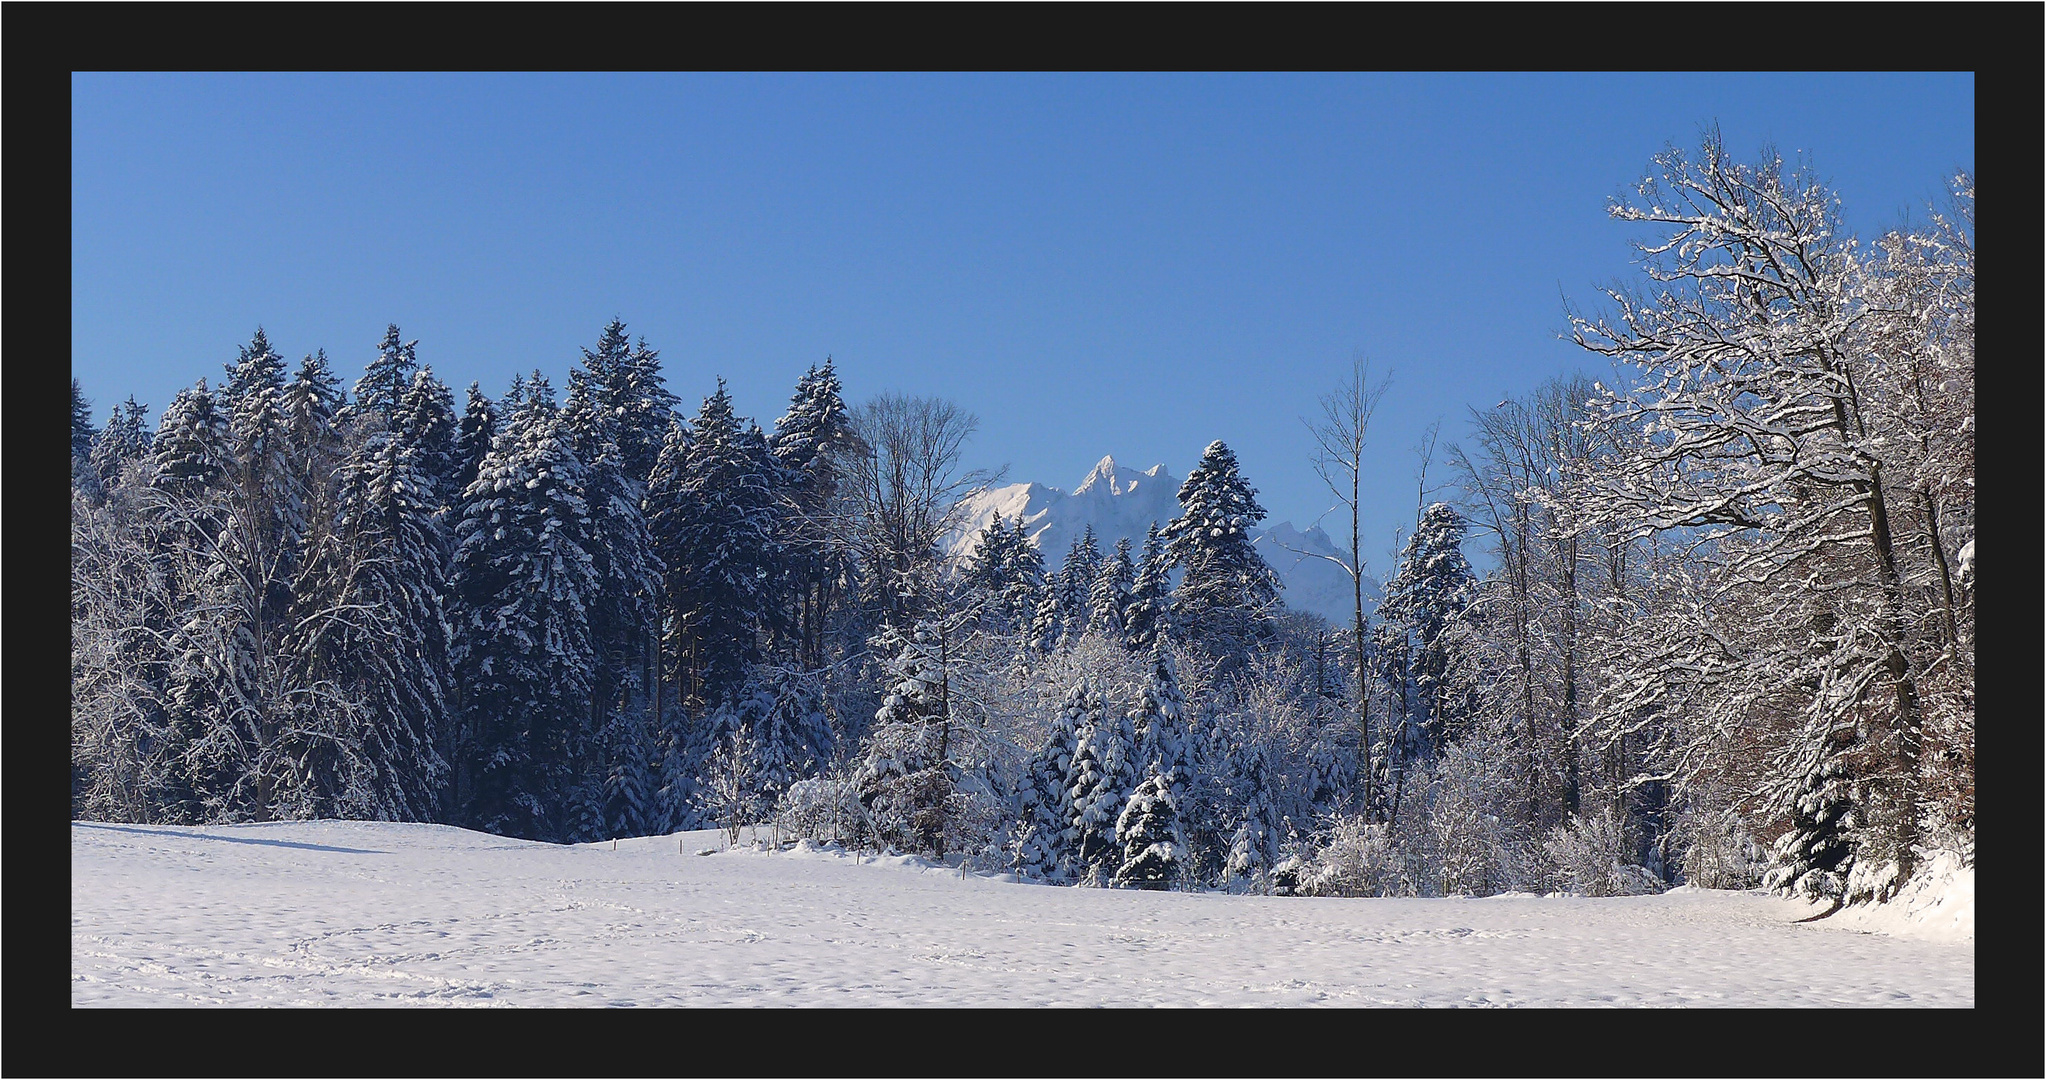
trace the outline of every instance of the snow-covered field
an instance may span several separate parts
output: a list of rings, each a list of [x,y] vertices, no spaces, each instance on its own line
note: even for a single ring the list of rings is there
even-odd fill
[[[72,1004],[78,1006],[231,1005],[908,1005],[1973,1006],[1972,878],[1905,913],[1797,925],[1811,907],[1767,895],[1688,890],[1638,898],[1312,899],[1053,888],[970,874],[904,858],[856,859],[830,850],[696,852],[721,845],[719,833],[696,833],[569,847],[519,841],[444,826],[332,821],[238,826],[178,827],[75,822],[72,827]]]

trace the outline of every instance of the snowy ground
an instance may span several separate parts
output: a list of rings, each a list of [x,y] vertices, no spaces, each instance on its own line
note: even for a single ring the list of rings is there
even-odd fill
[[[350,822],[184,827],[72,824],[72,1005],[82,1006],[233,1005],[906,1005],[1973,1006],[1972,873],[1967,880],[1965,941],[1960,932],[1956,889],[1885,925],[1795,924],[1811,907],[1765,895],[1691,890],[1636,898],[1306,899],[1052,888],[957,872],[905,858],[855,860],[838,852],[730,850],[699,858],[720,836],[707,832],[570,847],[517,841],[443,826]]]

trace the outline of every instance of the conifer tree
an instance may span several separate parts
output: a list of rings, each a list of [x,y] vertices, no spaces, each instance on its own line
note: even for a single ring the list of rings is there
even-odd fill
[[[1162,640],[1170,604],[1170,560],[1166,554],[1159,524],[1153,521],[1148,528],[1138,569],[1132,585],[1125,618],[1127,645],[1134,651],[1146,651]]]
[[[623,321],[614,318],[601,332],[595,347],[581,349],[582,368],[571,374],[571,395],[579,388],[590,409],[603,418],[617,447],[621,469],[627,476],[643,484],[652,470],[673,417],[676,397],[665,389],[657,351],[649,348],[643,338],[635,345],[629,342]]]
[[[828,357],[822,368],[812,366],[798,382],[787,413],[776,421],[769,447],[785,478],[782,495],[787,505],[783,532],[784,604],[790,609],[782,619],[791,628],[795,656],[807,667],[816,668],[825,663],[825,628],[848,594],[854,571],[850,555],[834,538],[830,516],[842,482],[842,457],[858,451],[860,443],[853,431],[832,362]]]
[[[167,408],[152,444],[152,484],[163,491],[184,493],[225,483],[232,460],[228,422],[216,407],[215,399],[203,378],[193,387],[179,392]]]
[[[71,382],[71,453],[73,457],[82,461],[89,459],[97,434],[91,422],[91,402],[85,398],[75,376]]]
[[[1276,864],[1283,835],[1283,823],[1274,800],[1268,761],[1264,748],[1255,739],[1239,738],[1233,747],[1228,782],[1231,800],[1238,809],[1238,824],[1231,839],[1224,874],[1230,880],[1256,879]]]
[[[1226,662],[1238,659],[1262,633],[1266,613],[1280,602],[1278,578],[1253,547],[1249,532],[1267,513],[1255,500],[1256,492],[1240,476],[1235,456],[1220,440],[1210,444],[1197,467],[1189,472],[1177,495],[1183,512],[1164,529],[1165,552],[1185,572],[1174,594],[1173,614],[1186,633]]]
[[[130,466],[149,457],[153,435],[147,421],[148,406],[140,404],[130,395],[123,404],[115,406],[105,427],[101,429],[90,452],[89,459],[95,474],[103,488],[113,487]]]
[[[1001,514],[996,513],[976,536],[962,570],[962,584],[979,597],[1000,597],[1005,590],[1012,560],[1007,548],[1013,534],[1006,527]]]
[[[393,422],[419,367],[416,355],[417,341],[403,341],[398,326],[391,324],[379,345],[377,355],[367,366],[364,374],[356,383],[353,392],[354,401],[344,419],[356,423],[374,423],[387,426]]]
[[[1791,826],[1776,843],[1768,870],[1764,873],[1762,887],[1797,897],[1839,906],[1846,898],[1855,854],[1856,799],[1849,770],[1836,752],[1820,761],[1809,773],[1790,805]]]
[[[1016,794],[1021,814],[1015,830],[1017,872],[1035,879],[1055,882],[1069,880],[1074,870],[1074,852],[1065,836],[1072,820],[1072,770],[1081,729],[1093,707],[1091,686],[1083,680],[1074,684],[1067,693],[1044,742],[1027,763]]]
[[[1002,600],[1012,627],[1028,635],[1037,607],[1045,592],[1044,562],[1042,554],[1026,532],[1020,511],[1004,548],[1009,564],[1004,576],[1006,580]]]
[[[661,568],[642,509],[644,485],[625,472],[616,440],[620,425],[612,412],[600,408],[591,396],[602,388],[595,377],[576,373],[560,419],[579,458],[585,465],[585,487],[593,538],[590,550],[598,585],[588,610],[592,646],[597,654],[587,718],[590,746],[600,756],[643,739],[651,710],[651,678],[646,666],[657,635],[657,591]],[[608,786],[617,766],[606,759],[592,765]],[[616,806],[607,812],[615,822],[618,815]]]
[[[1160,890],[1170,888],[1183,872],[1185,861],[1185,844],[1181,837],[1177,808],[1168,783],[1163,777],[1153,775],[1146,778],[1133,793],[1118,819],[1116,831],[1121,847],[1121,859],[1112,881],[1120,887]]]
[[[452,575],[457,636],[453,659],[465,696],[462,800],[468,820],[487,831],[547,840],[567,833],[577,824],[568,813],[583,777],[576,772],[595,659],[587,612],[599,585],[589,547],[595,541],[585,494],[585,475],[544,380],[536,375],[466,495]]]
[[[289,766],[281,771],[280,810],[285,816],[437,821],[448,767],[441,746],[452,727],[447,627],[439,589],[446,576],[445,549],[436,524],[433,485],[417,464],[421,455],[397,433],[378,430],[358,445],[339,475],[336,521],[309,556],[295,586],[293,629],[283,646],[300,684],[293,696],[292,722],[277,754]]]
[[[884,698],[866,738],[854,780],[882,843],[917,852],[945,855],[949,817],[957,791],[958,767],[950,758],[949,735],[950,720],[944,657],[936,628],[924,622],[906,634],[886,625],[872,644],[873,653],[883,659]]]
[[[462,492],[466,492],[474,481],[484,459],[490,451],[497,427],[497,419],[494,404],[480,391],[480,383],[472,382],[467,392],[466,402],[457,437],[457,453],[459,468],[456,477],[458,502]]]
[[[1386,585],[1386,596],[1381,606],[1382,619],[1410,638],[1408,667],[1419,725],[1408,728],[1418,739],[1416,753],[1428,756],[1457,733],[1460,722],[1446,680],[1452,667],[1451,643],[1444,633],[1451,621],[1464,613],[1472,599],[1476,579],[1461,549],[1467,526],[1462,516],[1444,502],[1429,506],[1402,551],[1399,570]]]
[[[282,392],[281,405],[287,436],[290,474],[304,498],[309,543],[314,543],[332,519],[336,502],[336,478],[348,452],[336,423],[346,401],[338,379],[332,373],[323,350],[304,356],[297,371]]]
[[[1118,538],[1114,553],[1100,562],[1090,587],[1088,628],[1118,642],[1126,639],[1127,609],[1134,593],[1135,566],[1131,557],[1129,539]]]
[[[1097,687],[1089,687],[1070,772],[1070,815],[1066,842],[1087,875],[1102,883],[1112,877],[1121,860],[1115,830],[1116,821],[1137,784],[1136,745],[1129,717],[1104,701]]]
[[[673,428],[645,499],[657,557],[665,568],[669,649],[679,666],[684,694],[696,701],[713,703],[737,688],[747,665],[758,658],[759,637],[767,616],[779,550],[776,469],[757,427],[742,427],[721,380],[686,433]]]
[[[1183,800],[1193,779],[1196,755],[1186,702],[1179,686],[1176,665],[1163,642],[1154,642],[1150,652],[1147,677],[1133,720],[1138,762],[1147,774],[1160,777],[1177,806]]]
[[[456,487],[461,473],[461,459],[458,447],[458,425],[449,388],[434,376],[430,365],[417,370],[398,403],[394,418],[394,427],[402,432],[404,441],[415,450],[418,467],[428,484],[427,493],[438,516],[445,520],[459,500],[461,490]]]

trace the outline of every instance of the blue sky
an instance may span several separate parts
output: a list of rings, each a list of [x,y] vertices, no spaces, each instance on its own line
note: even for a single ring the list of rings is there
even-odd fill
[[[560,386],[573,361],[615,314],[662,352],[671,389],[692,409],[724,375],[741,410],[771,424],[804,367],[833,355],[854,403],[883,389],[951,398],[981,418],[969,464],[1009,467],[1011,478],[1071,487],[1101,455],[1183,476],[1211,439],[1229,442],[1272,517],[1305,525],[1328,508],[1300,419],[1360,352],[1394,377],[1373,429],[1365,552],[1384,574],[1394,528],[1413,519],[1414,441],[1438,417],[1445,444],[1463,438],[1466,411],[1599,362],[1562,340],[1564,304],[1595,305],[1598,285],[1635,276],[1626,230],[1603,213],[1666,144],[1696,146],[1701,125],[1717,122],[1737,154],[1805,153],[1842,196],[1849,227],[1864,236],[1923,216],[1954,168],[1974,169],[1973,75],[127,75],[77,74],[72,81],[72,365],[99,419],[131,392],[158,414],[177,388],[218,375],[259,323],[290,360],[321,347],[351,383],[392,321],[446,381],[499,394],[514,372],[540,368]]]

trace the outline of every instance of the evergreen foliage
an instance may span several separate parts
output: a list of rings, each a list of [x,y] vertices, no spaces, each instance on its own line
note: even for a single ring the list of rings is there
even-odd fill
[[[1173,617],[1189,636],[1221,657],[1240,657],[1263,635],[1262,622],[1279,603],[1278,578],[1253,547],[1248,531],[1264,518],[1266,511],[1255,499],[1256,491],[1241,478],[1234,453],[1219,440],[1208,445],[1198,466],[1189,472],[1178,493],[1182,514],[1167,525],[1162,535],[1166,556],[1185,571],[1173,595]]]
[[[75,376],[71,382],[71,453],[74,458],[83,460],[89,458],[98,433],[91,422],[91,402],[85,398]]]
[[[1116,832],[1122,846],[1121,862],[1114,875],[1113,884],[1123,887],[1157,890],[1170,888],[1184,871],[1185,845],[1181,838],[1177,810],[1169,785],[1164,778],[1154,775],[1144,780],[1133,793],[1117,821]]]
[[[600,582],[589,549],[594,540],[586,494],[586,475],[542,379],[535,379],[465,495],[464,515],[457,529],[452,583],[457,634],[452,663],[465,690],[464,757],[474,775],[458,778],[466,819],[491,832],[551,840],[571,830],[568,797],[582,780],[579,772],[595,652],[587,614]]]
[[[780,556],[781,474],[757,426],[740,424],[722,381],[686,431],[673,427],[646,495],[646,519],[653,536],[654,553],[665,568],[670,651],[680,666],[681,685],[691,701],[716,702],[737,689],[747,666],[759,659],[761,636],[773,611],[773,593]]]
[[[1461,722],[1447,681],[1453,665],[1453,638],[1446,632],[1453,620],[1465,616],[1475,595],[1475,577],[1461,547],[1468,526],[1455,508],[1440,502],[1430,505],[1401,552],[1398,572],[1387,584],[1379,611],[1383,624],[1407,640],[1388,645],[1402,650],[1418,723],[1408,727],[1413,741],[1405,749],[1408,760],[1429,755],[1457,732]]]
[[[377,348],[377,354],[353,388],[353,403],[344,419],[349,422],[388,425],[394,422],[419,367],[416,354],[417,341],[404,341],[397,326],[391,323]]]

